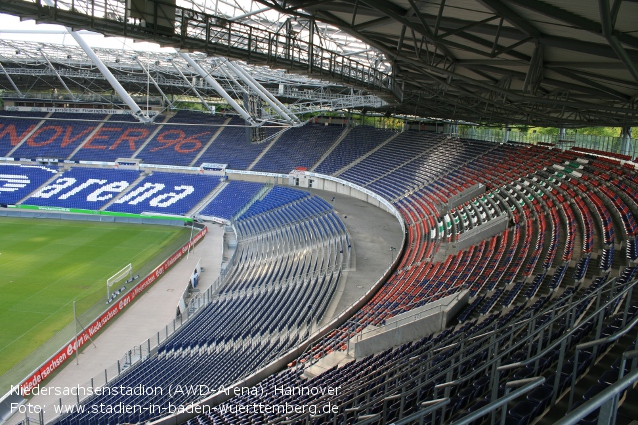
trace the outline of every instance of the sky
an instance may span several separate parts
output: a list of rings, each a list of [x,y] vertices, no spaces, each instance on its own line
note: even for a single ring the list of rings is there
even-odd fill
[[[47,43],[65,44],[78,46],[69,34],[62,34],[66,31],[63,26],[46,24],[37,24],[32,20],[20,22],[20,18],[0,13],[0,37],[4,40],[16,40],[21,41],[42,42],[45,37]],[[118,37],[105,37],[101,34],[91,33],[87,31],[81,31],[82,36],[92,47],[99,48],[131,49],[145,51],[175,51],[171,48],[162,48],[157,44],[145,42],[134,42],[131,40]],[[54,34],[50,32],[57,32],[61,34]],[[35,33],[23,33],[31,31]]]

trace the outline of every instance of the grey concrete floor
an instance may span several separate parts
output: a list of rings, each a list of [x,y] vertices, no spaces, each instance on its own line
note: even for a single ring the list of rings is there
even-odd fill
[[[379,279],[399,252],[403,237],[401,227],[396,217],[362,200],[317,189],[309,189],[310,192],[330,202],[340,218],[345,224],[350,234],[354,253],[351,260],[351,267],[340,284],[321,324],[325,324],[345,310],[361,297],[366,294]],[[391,251],[389,247],[396,247],[397,251]],[[334,196],[336,201],[331,202]]]

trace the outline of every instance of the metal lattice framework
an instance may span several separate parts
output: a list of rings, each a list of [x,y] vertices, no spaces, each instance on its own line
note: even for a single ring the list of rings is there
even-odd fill
[[[396,72],[393,77],[406,81],[402,109],[425,115],[464,119],[477,122],[514,123],[533,125],[633,125],[637,124],[638,70],[638,25],[635,19],[638,14],[638,3],[634,1],[584,0],[440,0],[426,1],[404,0],[332,0],[326,3],[303,0],[257,0],[281,12],[303,10],[308,14],[332,24],[377,48],[393,61]]]
[[[112,90],[105,78],[79,46],[0,40],[0,58],[4,71],[0,73],[0,88],[4,89],[4,97],[43,97],[42,93],[54,90],[68,100],[77,99],[121,105],[121,100],[114,96],[104,95]],[[100,48],[94,50],[129,93],[138,98],[147,96],[164,97],[168,107],[181,100],[197,99],[194,90],[204,98],[214,100],[219,97],[213,88],[177,53],[162,53]],[[290,110],[299,115],[329,110],[369,107],[381,107],[386,103],[375,96],[323,81],[266,67],[235,62],[234,66],[240,67],[248,72],[269,92],[287,104]],[[228,66],[228,61],[221,58],[209,58],[202,54],[190,54],[228,92],[238,99],[242,98],[243,93],[251,93],[250,87],[240,81]],[[281,117],[273,110],[265,108],[261,116],[265,122],[281,122]],[[13,84],[17,84],[19,91],[15,91]]]
[[[119,0],[64,0],[47,7],[38,0],[13,0],[0,3],[0,11],[45,22],[92,30],[104,34],[157,42],[163,45],[285,69],[375,93],[391,104],[381,107],[397,113],[485,123],[567,126],[615,125],[625,127],[638,124],[638,24],[638,3],[634,0],[465,0],[256,0],[252,2],[197,0],[179,1],[175,7],[162,0],[124,2]]]

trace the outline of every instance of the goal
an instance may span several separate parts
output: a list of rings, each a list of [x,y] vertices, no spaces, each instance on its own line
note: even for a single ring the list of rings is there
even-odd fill
[[[107,280],[107,300],[109,300],[111,296],[111,287],[115,284],[119,282],[128,277],[130,280],[132,273],[132,262],[127,265],[115,274],[108,279]]]

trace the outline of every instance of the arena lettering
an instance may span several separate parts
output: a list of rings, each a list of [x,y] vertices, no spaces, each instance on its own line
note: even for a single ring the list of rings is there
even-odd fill
[[[4,185],[0,185],[0,192],[14,192],[20,189],[25,187],[32,182],[27,175],[0,174],[0,183],[4,181]]]
[[[148,182],[143,185],[136,188],[129,193],[125,196],[114,202],[120,204],[128,202],[129,205],[135,205],[150,197],[154,194],[164,189],[165,185],[160,183],[148,183]]]
[[[91,189],[92,191],[86,198],[87,201],[93,202],[104,201],[112,198],[116,194],[122,192],[131,184],[126,181],[120,181],[112,182],[107,184],[107,180],[103,179],[94,179],[90,178],[80,183],[78,180],[72,177],[60,177],[52,183],[35,193],[32,197],[46,199],[54,197],[54,195],[59,195],[56,199],[64,200],[74,196],[92,186],[98,186],[98,189]],[[72,189],[67,192],[63,193],[66,189]]]
[[[107,180],[92,179],[88,179],[83,183],[76,187],[72,190],[59,197],[59,199],[67,199],[92,185],[97,185],[95,184],[101,185],[106,184]]]
[[[110,199],[114,196],[113,193],[120,193],[129,186],[129,183],[125,181],[121,181],[119,182],[114,182],[100,188],[95,191],[87,196],[87,200],[95,202],[102,201]],[[102,196],[99,196],[106,192],[109,194]]]
[[[148,202],[149,205],[153,207],[166,208],[183,199],[195,192],[195,187],[188,185],[175,186],[174,190],[179,192],[171,192],[160,194],[155,197],[152,196],[165,189],[166,185],[162,183],[152,183],[148,182],[131,191],[121,198],[115,201],[116,204],[121,204],[136,205],[152,197]]]
[[[53,183],[49,185],[35,193],[32,197],[37,198],[49,198],[65,189],[71,187],[78,181],[74,178],[70,178],[60,177]]]
[[[193,193],[195,190],[193,186],[185,185],[180,186],[176,186],[174,190],[181,190],[181,193],[170,192],[159,196],[149,201],[149,205],[155,207],[159,207],[164,208],[169,206]]]

